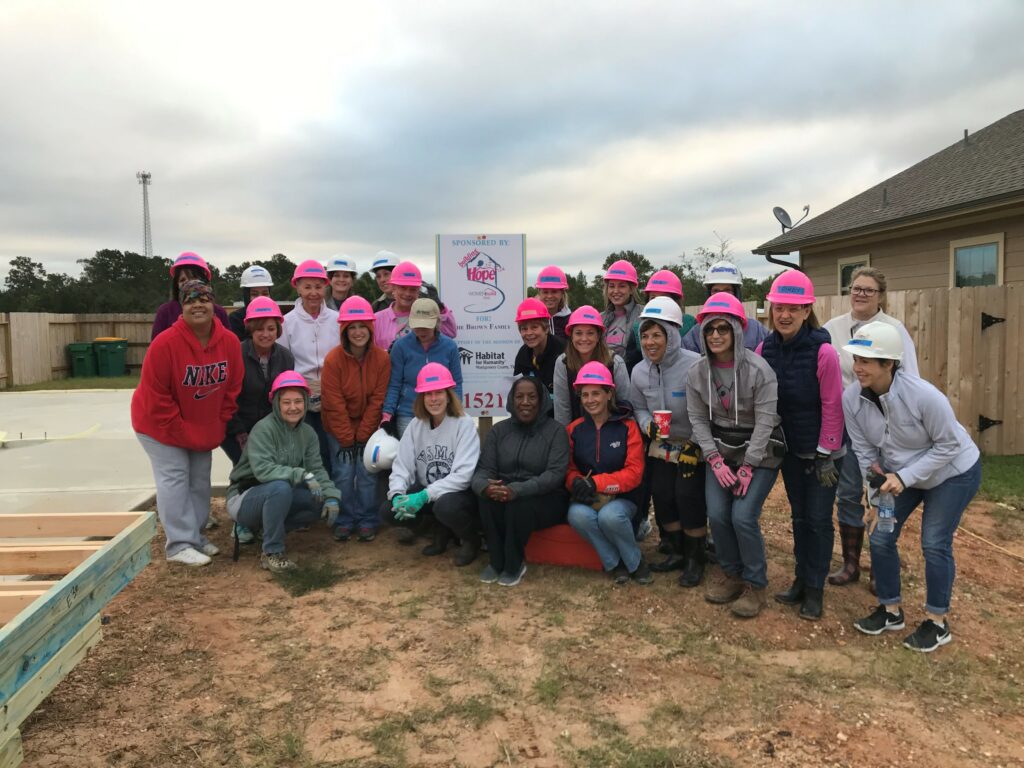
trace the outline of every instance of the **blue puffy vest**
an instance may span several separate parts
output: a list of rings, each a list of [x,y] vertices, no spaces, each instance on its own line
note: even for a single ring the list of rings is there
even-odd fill
[[[805,324],[791,341],[784,343],[777,332],[770,333],[763,342],[762,355],[775,372],[778,382],[778,411],[786,438],[788,452],[811,457],[816,452],[821,428],[821,409],[820,388],[817,374],[819,349],[821,345],[831,343],[830,334],[823,329],[811,329]]]

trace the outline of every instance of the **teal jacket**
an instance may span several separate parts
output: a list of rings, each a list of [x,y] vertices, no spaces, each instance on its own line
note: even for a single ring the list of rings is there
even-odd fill
[[[323,490],[324,498],[340,499],[341,494],[333,484],[321,461],[318,437],[312,427],[303,420],[293,427],[285,423],[280,414],[279,403],[280,392],[285,390],[279,390],[274,396],[271,413],[256,423],[251,430],[240,460],[230,474],[227,499],[256,486],[277,480],[283,480],[294,486],[302,485],[302,476],[308,471],[312,472]],[[305,399],[308,410],[309,398],[306,394]]]

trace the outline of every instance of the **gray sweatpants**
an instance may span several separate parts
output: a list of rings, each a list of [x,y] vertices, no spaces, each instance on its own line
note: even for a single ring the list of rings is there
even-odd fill
[[[193,451],[161,443],[145,435],[136,433],[151,462],[156,487],[157,511],[166,536],[165,554],[170,557],[189,547],[200,550],[208,541],[203,532],[210,512],[212,451]]]

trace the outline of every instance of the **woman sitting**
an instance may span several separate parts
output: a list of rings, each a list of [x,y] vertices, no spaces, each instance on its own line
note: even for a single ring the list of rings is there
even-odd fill
[[[953,553],[953,537],[966,508],[979,489],[981,478],[980,452],[956,417],[946,397],[930,383],[906,371],[899,365],[905,351],[901,331],[889,323],[876,321],[863,326],[843,349],[853,355],[853,370],[858,380],[843,392],[843,408],[853,449],[862,472],[885,478],[877,492],[894,496],[894,523],[887,531],[876,525],[874,507],[867,515],[873,569],[879,604],[873,612],[853,624],[859,631],[872,635],[902,629],[905,625],[901,602],[900,560],[897,546],[904,524],[917,507],[922,504],[921,543],[925,562],[926,618],[904,642],[905,648],[928,653],[953,639],[947,620],[956,568]]]
[[[593,306],[585,305],[572,312],[566,327],[569,337],[569,343],[555,365],[553,395],[555,399],[554,412],[556,421],[566,426],[583,415],[577,388],[571,385],[584,365],[592,361],[599,362],[607,368],[622,398],[628,396],[630,384],[628,371],[621,357],[612,353],[604,341],[604,323],[601,316]]]
[[[488,433],[483,443],[480,459],[472,480],[472,489],[479,498],[480,515],[487,541],[490,562],[480,575],[481,582],[516,586],[527,571],[523,553],[533,531],[565,522],[567,497],[563,489],[569,458],[569,444],[566,431],[550,417],[550,397],[540,378],[524,377],[516,380],[509,394],[507,408],[512,418],[497,423]]]
[[[616,385],[607,368],[594,360],[582,367],[574,382],[585,414],[568,425],[570,454],[566,485],[571,495],[567,521],[595,548],[605,570],[617,584],[625,584],[631,579],[640,584],[650,584],[652,576],[635,540],[633,521],[641,495],[644,460],[642,439],[628,403],[616,401]]]
[[[461,542],[454,561],[457,566],[467,566],[476,559],[480,545],[480,530],[476,499],[469,486],[480,454],[480,443],[473,420],[464,413],[456,392],[456,383],[450,371],[439,363],[426,363],[416,379],[416,397],[413,407],[414,418],[402,436],[390,476],[388,496],[391,521],[403,525],[409,524],[419,515],[432,515],[436,520],[433,542],[422,551],[427,557],[444,554],[453,536]]]
[[[285,535],[287,531],[307,527],[319,516],[324,516],[332,526],[339,512],[339,494],[320,461],[319,441],[315,432],[304,420],[309,402],[310,389],[303,376],[294,371],[286,371],[277,376],[271,388],[272,413],[257,423],[251,431],[241,459],[230,474],[227,501],[227,513],[239,526],[263,532],[261,567],[276,573],[294,569],[297,565],[286,556]]]

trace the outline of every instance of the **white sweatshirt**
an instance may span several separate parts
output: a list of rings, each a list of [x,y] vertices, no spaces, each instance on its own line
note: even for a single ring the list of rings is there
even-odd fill
[[[338,321],[338,313],[324,305],[315,319],[302,306],[301,302],[297,302],[295,306],[285,317],[282,327],[282,333],[278,342],[292,353],[294,358],[295,370],[306,378],[307,382],[318,381],[325,357],[330,350],[339,345],[340,339]]]
[[[414,418],[401,438],[397,456],[393,464],[389,484],[388,499],[407,492],[416,483],[425,487],[431,503],[444,494],[468,489],[480,455],[480,444],[478,434],[472,418],[465,415],[461,417],[446,416],[438,427],[433,428],[429,420]]]
[[[883,322],[897,328],[901,334],[904,346],[903,357],[900,364],[902,369],[915,376],[920,376],[914,343],[905,327],[899,320],[888,315],[880,310],[876,315],[866,321],[858,321],[854,319],[851,312],[833,318],[824,324],[824,329],[830,333],[832,345],[839,353],[844,389],[856,380],[852,368],[854,355],[842,348],[853,338],[855,325],[859,327],[871,322]]]

